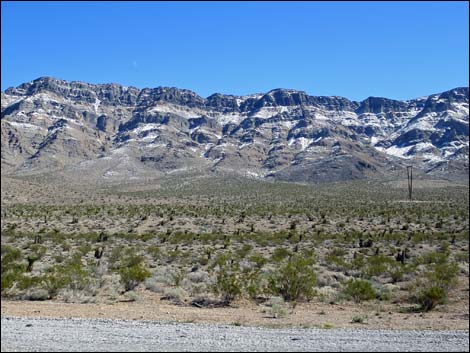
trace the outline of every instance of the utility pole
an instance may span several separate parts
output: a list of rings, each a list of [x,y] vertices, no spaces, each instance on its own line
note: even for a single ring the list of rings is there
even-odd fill
[[[407,166],[407,170],[408,186],[409,196],[409,200],[412,201],[412,193],[413,179],[412,166]]]

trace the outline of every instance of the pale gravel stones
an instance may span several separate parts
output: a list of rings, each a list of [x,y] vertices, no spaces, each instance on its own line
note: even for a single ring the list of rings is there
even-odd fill
[[[133,321],[90,319],[71,319],[17,318],[6,317],[1,319],[1,351],[184,351],[447,351],[469,351],[469,331],[414,331],[382,330],[327,329],[270,329],[264,328],[206,324],[178,323],[150,321]]]

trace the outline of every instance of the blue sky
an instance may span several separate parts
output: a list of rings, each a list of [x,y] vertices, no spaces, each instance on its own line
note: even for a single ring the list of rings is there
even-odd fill
[[[371,96],[380,96],[398,99],[409,99],[469,84],[469,6],[466,2],[189,2],[1,2],[1,90],[44,76],[95,83],[118,83],[139,87],[173,86],[190,89],[204,97],[216,92],[240,95],[267,91],[274,88],[292,88],[305,91],[312,95],[336,95],[358,100]]]

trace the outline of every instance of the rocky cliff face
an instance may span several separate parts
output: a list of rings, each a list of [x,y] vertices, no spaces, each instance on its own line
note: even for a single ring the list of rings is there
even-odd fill
[[[4,91],[1,97],[1,160],[3,173],[37,173],[61,170],[91,174],[102,180],[138,178],[156,174],[198,171],[235,173],[255,177],[294,181],[314,182],[385,176],[390,172],[411,164],[424,173],[468,178],[469,88],[457,88],[446,92],[408,101],[372,97],[358,103],[341,97],[308,96],[305,92],[285,89],[276,89],[264,94],[241,96],[215,94],[205,99],[188,90],[164,87],[140,89],[113,84],[95,85],[44,77]]]

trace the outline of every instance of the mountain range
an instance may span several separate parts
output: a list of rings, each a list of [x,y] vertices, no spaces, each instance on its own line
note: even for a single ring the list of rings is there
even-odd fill
[[[93,179],[101,182],[153,178],[163,175],[195,172],[204,174],[225,173],[255,178],[300,182],[317,182],[386,177],[402,171],[411,164],[418,174],[441,178],[468,180],[469,136],[469,87],[463,87],[406,101],[371,97],[359,102],[336,96],[312,96],[302,91],[287,89],[274,89],[268,92],[243,96],[216,94],[204,98],[189,90],[165,87],[139,89],[115,84],[93,84],[42,77],[1,93],[1,157],[2,175],[25,175],[58,172]]]

